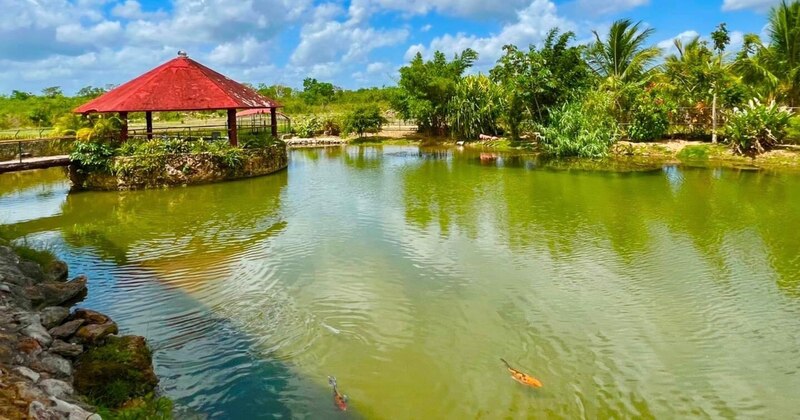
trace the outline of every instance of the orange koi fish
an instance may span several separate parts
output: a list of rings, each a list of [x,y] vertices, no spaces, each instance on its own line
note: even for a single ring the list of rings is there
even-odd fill
[[[536,388],[539,388],[543,386],[541,381],[531,376],[511,367],[509,363],[505,360],[501,358],[500,360],[504,363],[507,369],[511,374],[512,379],[524,385]]]
[[[328,376],[329,383],[333,388],[333,397],[334,403],[337,409],[341,411],[347,411],[347,403],[348,397],[339,392],[337,384],[336,378],[332,376]]]

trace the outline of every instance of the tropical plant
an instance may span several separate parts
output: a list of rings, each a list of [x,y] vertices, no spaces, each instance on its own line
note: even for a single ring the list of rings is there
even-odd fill
[[[791,106],[800,105],[800,1],[795,0],[788,4],[785,0],[770,10],[767,28],[769,43],[764,43],[758,35],[752,34],[745,35],[742,49],[738,54],[735,61],[735,69],[742,77],[745,83],[754,88],[752,93],[784,101]]]
[[[602,83],[607,87],[617,90],[621,85],[630,84],[640,84],[647,81],[652,72],[652,65],[661,53],[657,47],[646,47],[647,40],[654,32],[654,28],[641,29],[642,22],[633,23],[630,19],[623,19],[613,22],[606,37],[602,39],[598,33],[594,31],[595,41],[587,50],[586,57],[589,65],[596,74],[603,79]]]
[[[339,119],[335,116],[331,115],[326,115],[322,121],[321,128],[325,135],[335,136],[339,136],[342,130],[341,124]]]
[[[451,134],[464,139],[477,139],[482,134],[498,135],[500,131],[498,122],[504,110],[504,100],[501,88],[486,76],[482,75],[466,76],[458,83],[455,94],[451,100],[448,115],[448,122],[451,128]]]
[[[600,91],[589,95],[582,101],[575,101],[567,103],[558,108],[551,111],[548,125],[540,127],[540,143],[545,153],[558,157],[568,157],[572,156],[593,158],[606,156],[610,146],[619,138],[619,127],[611,112],[613,104],[613,97]]]
[[[788,108],[777,106],[774,101],[764,105],[756,99],[752,99],[743,109],[735,109],[724,127],[724,134],[735,153],[752,155],[762,153],[770,149],[785,137],[792,113]]]
[[[300,119],[294,124],[293,131],[299,136],[305,138],[311,138],[315,137],[318,133],[322,131],[322,122],[319,117],[315,116],[311,116],[304,118]]]
[[[380,108],[373,104],[371,105],[364,105],[357,108],[345,116],[342,133],[346,135],[352,133],[354,133],[363,138],[366,133],[376,133],[380,131],[386,120],[382,115]]]
[[[436,51],[431,60],[425,61],[419,52],[408,65],[400,68],[399,92],[392,99],[392,107],[399,112],[404,119],[411,119],[417,121],[420,130],[441,135],[445,135],[448,129],[447,120],[448,105],[455,94],[456,88],[464,72],[470,67],[477,58],[477,53],[471,49],[467,49],[460,54],[456,54],[450,62],[443,53]]]
[[[77,164],[78,170],[88,172],[94,171],[105,172],[109,172],[111,168],[110,165],[111,161],[115,155],[115,149],[106,143],[89,141],[80,141],[75,143],[74,149],[70,155],[70,160]]]
[[[632,107],[630,123],[627,129],[627,135],[628,139],[635,142],[652,141],[661,139],[667,132],[669,128],[669,113],[664,100],[658,96],[657,91],[649,89],[637,96]]]
[[[582,57],[584,46],[569,46],[576,36],[571,32],[560,34],[558,28],[550,29],[541,50],[532,45],[526,53],[511,44],[503,47],[505,53],[490,72],[491,78],[502,87],[505,108],[503,122],[507,126],[512,138],[517,139],[520,135],[520,127],[524,121],[545,121],[550,108],[557,106],[578,95],[591,84],[591,72]]]

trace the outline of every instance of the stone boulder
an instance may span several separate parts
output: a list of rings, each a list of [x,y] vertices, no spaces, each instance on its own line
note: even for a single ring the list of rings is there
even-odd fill
[[[74,358],[78,356],[83,352],[84,348],[82,345],[78,344],[69,343],[59,340],[55,340],[51,345],[49,351],[52,353],[62,356],[70,358]]]
[[[137,336],[125,336],[121,337],[111,336],[104,345],[90,349],[79,357],[75,364],[74,378],[73,385],[77,391],[104,405],[114,408],[119,407],[131,399],[142,397],[154,391],[159,381],[152,368],[152,356],[144,338]]]
[[[105,338],[113,334],[118,334],[118,325],[112,321],[109,321],[103,324],[91,324],[81,327],[75,334],[73,338],[74,341],[90,345],[96,345],[102,343]]]
[[[53,282],[66,282],[68,278],[68,265],[63,261],[59,260],[55,260],[48,265],[45,270],[45,276],[46,280]]]
[[[82,319],[74,319],[54,328],[50,329],[49,333],[53,338],[60,339],[66,339],[70,337],[75,334],[78,330],[86,321]]]
[[[41,312],[41,323],[45,328],[50,329],[62,324],[62,323],[69,315],[69,309],[64,307],[56,306],[52,307],[48,307],[44,308]]]
[[[77,309],[73,314],[71,318],[74,319],[80,319],[85,320],[85,324],[104,324],[109,322],[110,318],[102,313],[87,309]]]
[[[87,283],[88,279],[84,276],[79,276],[74,279],[65,283],[45,283],[37,286],[41,293],[43,300],[37,303],[34,299],[30,299],[35,306],[58,306],[78,299],[87,293]]]

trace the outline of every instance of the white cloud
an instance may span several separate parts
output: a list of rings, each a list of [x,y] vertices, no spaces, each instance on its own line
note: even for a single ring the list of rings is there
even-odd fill
[[[650,0],[576,0],[570,7],[576,10],[585,12],[581,14],[602,15],[620,12],[649,4]]]
[[[103,21],[95,25],[87,27],[78,24],[68,24],[57,27],[55,39],[60,42],[75,44],[85,44],[108,43],[119,38],[123,31],[120,22],[114,21]]]
[[[769,10],[773,6],[779,4],[781,0],[723,0],[722,10],[727,11],[733,11],[746,9],[750,9],[762,12]]]
[[[350,7],[351,15],[360,19],[373,14],[378,11],[394,10],[410,15],[423,15],[433,12],[445,15],[469,18],[479,20],[514,18],[514,11],[529,4],[530,0],[515,0],[497,1],[475,0],[352,0]]]
[[[499,33],[483,37],[461,33],[454,35],[447,34],[433,39],[428,47],[421,45],[414,45],[408,48],[405,55],[406,59],[409,59],[419,52],[428,57],[435,51],[441,51],[448,55],[460,52],[467,48],[471,48],[479,53],[479,65],[492,63],[497,60],[502,53],[502,47],[507,44],[513,44],[522,47],[542,41],[550,30],[557,27],[563,30],[570,30],[575,26],[573,22],[559,16],[556,5],[552,1],[546,0],[533,0],[529,6],[517,12],[517,20],[504,26]]]
[[[676,54],[677,50],[674,44],[675,40],[680,40],[684,44],[699,36],[699,32],[692,30],[682,32],[674,37],[660,41],[657,45],[665,54]]]

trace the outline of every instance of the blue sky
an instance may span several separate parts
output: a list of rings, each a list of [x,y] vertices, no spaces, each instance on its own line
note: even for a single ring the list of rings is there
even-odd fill
[[[626,16],[657,29],[651,43],[668,48],[675,37],[707,36],[719,22],[727,22],[736,48],[745,32],[762,33],[768,9],[779,1],[775,0],[392,0],[0,0],[0,94],[16,89],[37,92],[47,86],[61,86],[68,94],[88,85],[120,84],[175,56],[179,49],[186,50],[191,57],[241,82],[300,86],[304,77],[314,77],[348,88],[394,85],[398,70],[417,50],[428,56],[437,49],[452,54],[470,46],[481,55],[474,72],[490,69],[506,43],[524,46],[538,43],[552,26],[576,32],[579,42],[591,40],[593,29],[603,33],[614,20]]]

